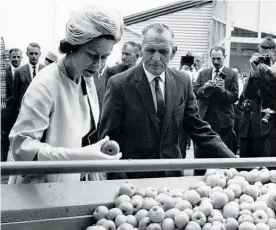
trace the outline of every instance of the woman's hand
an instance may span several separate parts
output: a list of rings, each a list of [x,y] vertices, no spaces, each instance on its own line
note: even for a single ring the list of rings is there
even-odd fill
[[[109,137],[107,135],[105,138],[101,140],[94,144],[81,148],[80,156],[81,155],[85,156],[85,158],[91,158],[91,160],[117,160],[121,158],[122,157],[122,153],[119,153],[111,156],[101,152],[101,149],[104,144],[109,141]]]

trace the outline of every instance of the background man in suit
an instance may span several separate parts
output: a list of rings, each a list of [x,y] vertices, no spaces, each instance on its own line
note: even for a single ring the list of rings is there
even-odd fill
[[[234,122],[235,116],[233,104],[238,100],[238,80],[237,73],[230,69],[224,66],[225,50],[223,47],[218,46],[212,48],[210,52],[213,66],[200,72],[194,87],[194,92],[197,97],[199,104],[199,113],[201,118],[209,123],[214,131],[218,133],[226,145],[235,153],[237,148],[236,143],[236,136],[234,130]],[[199,148],[195,151],[195,158],[209,158],[209,153]],[[199,173],[201,171],[195,171]]]
[[[125,71],[130,68],[136,65],[138,58],[139,60],[140,54],[140,44],[130,41],[123,43],[122,54],[121,59],[122,63],[113,67],[107,69],[106,76],[106,85],[110,77],[112,77],[112,76]]]
[[[45,63],[45,67],[46,66],[55,62],[56,61],[58,61],[58,56],[55,54],[51,52],[48,52],[45,58],[44,65]]]
[[[2,154],[1,152],[2,161],[6,161],[9,148],[9,139],[8,137],[16,118],[13,110],[14,98],[13,88],[14,84],[14,75],[15,69],[19,67],[21,63],[22,57],[22,53],[20,49],[14,48],[9,50],[10,62],[10,63],[6,68],[6,82],[5,80],[6,86],[6,108],[1,111],[1,138]]]
[[[38,63],[40,55],[41,55],[40,48],[40,46],[36,43],[32,43],[28,45],[26,53],[29,59],[29,62],[25,65],[15,70],[14,79],[14,109],[17,117],[20,108],[21,102],[22,99],[28,87],[32,80],[36,75],[38,71],[42,69],[44,65]]]
[[[119,143],[124,159],[164,159],[181,158],[181,154],[178,143],[180,130],[185,129],[198,146],[211,153],[211,157],[236,157],[221,140],[217,134],[212,131],[208,123],[204,122],[199,118],[196,98],[193,93],[192,84],[188,75],[180,71],[166,67],[173,58],[176,50],[173,45],[174,34],[169,27],[163,24],[151,24],[142,31],[142,59],[141,63],[134,67],[109,79],[105,96],[99,131],[101,136],[108,135]],[[173,172],[154,172],[126,173],[128,178],[139,178],[173,176],[180,176],[183,174],[179,171]]]

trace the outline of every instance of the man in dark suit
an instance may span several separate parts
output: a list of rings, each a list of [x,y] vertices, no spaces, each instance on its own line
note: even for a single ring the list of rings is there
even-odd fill
[[[40,48],[40,46],[36,43],[32,43],[28,45],[26,53],[29,59],[29,62],[25,65],[17,69],[16,70],[14,76],[14,108],[17,118],[21,104],[22,99],[26,91],[32,80],[36,75],[38,71],[42,69],[44,65],[38,63],[40,55],[41,55]]]
[[[140,54],[140,44],[130,41],[123,43],[122,54],[121,59],[122,63],[113,67],[108,68],[106,72],[106,85],[109,79],[109,78],[119,73],[123,72],[132,67],[136,65],[138,58],[139,60]]]
[[[6,162],[9,148],[9,139],[8,137],[11,129],[14,123],[16,118],[13,110],[14,100],[13,85],[14,87],[14,75],[15,69],[19,67],[21,63],[22,57],[22,53],[20,49],[14,48],[9,50],[10,62],[6,69],[6,108],[1,111],[1,145],[2,147],[1,160]]]
[[[237,148],[236,143],[236,136],[234,130],[234,122],[235,116],[233,104],[238,100],[238,80],[237,73],[230,69],[224,66],[225,50],[223,47],[218,46],[212,48],[210,51],[213,67],[201,71],[194,86],[194,91],[199,103],[199,113],[201,118],[209,123],[214,131],[219,134],[221,138],[227,146],[232,152],[236,153]],[[198,148],[195,153],[195,158],[209,158],[209,152],[199,148]],[[203,174],[199,170],[194,173]]]
[[[166,159],[181,158],[181,154],[179,146],[179,134],[182,129],[185,129],[196,144],[201,148],[211,153],[211,157],[236,157],[221,140],[217,134],[213,132],[208,124],[200,119],[198,113],[197,101],[193,93],[192,84],[188,75],[180,71],[167,68],[168,62],[174,58],[173,33],[170,28],[163,24],[153,24],[146,27],[142,33],[142,62],[134,67],[109,79],[103,106],[103,111],[99,129],[100,137],[107,135],[112,139],[118,142],[121,148],[123,155],[123,159]],[[161,172],[124,173],[124,176],[128,178],[139,178],[173,176],[179,176],[183,175],[181,171],[167,172]],[[116,174],[115,178],[123,178]]]

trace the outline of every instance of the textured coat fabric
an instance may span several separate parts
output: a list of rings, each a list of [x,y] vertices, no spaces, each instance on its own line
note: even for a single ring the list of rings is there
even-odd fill
[[[25,65],[20,67],[15,70],[14,77],[14,107],[15,113],[19,113],[21,102],[24,95],[28,87],[32,81],[33,80],[30,73],[29,65],[27,64]],[[39,65],[39,71],[46,66],[40,64]]]
[[[107,68],[106,73],[106,86],[108,82],[108,81],[111,77],[115,75],[123,72],[127,70],[128,68],[129,70],[129,67],[123,64],[120,64],[109,68]]]
[[[84,100],[88,100],[87,91],[80,93],[80,86],[63,74],[58,67],[58,63],[53,63],[38,73],[28,88],[23,99],[22,104],[18,118],[11,132],[10,138],[13,156],[15,161],[30,161],[34,160],[39,150],[46,145],[64,148],[79,148],[89,143],[83,139],[84,135],[83,126],[84,117],[91,116],[90,114],[83,114],[83,106]],[[80,173],[76,174],[61,174],[37,176],[29,176],[21,177],[19,181],[22,183],[41,182],[80,181]],[[88,113],[92,113],[90,105]],[[84,138],[91,138],[89,136]]]
[[[209,96],[208,90],[206,90],[204,86],[207,81],[212,80],[212,72],[213,68],[204,69],[204,70],[200,72],[196,82],[194,86],[194,92],[198,100],[199,104],[199,111],[200,117],[204,120],[207,111],[212,101],[216,106],[216,114],[220,124],[221,128],[234,127],[234,122],[235,116],[233,104],[238,100],[238,91],[239,93],[238,84],[238,78],[236,73],[230,69],[225,66],[222,70],[226,75],[224,80],[225,82],[225,88],[220,91],[215,91]]]
[[[103,110],[99,129],[100,137],[108,136],[119,143],[123,154],[123,159],[164,159],[181,158],[181,154],[179,146],[179,133],[183,128],[187,132],[199,148],[203,148],[210,153],[214,157],[234,157],[233,153],[229,150],[216,133],[213,132],[208,124],[199,118],[197,102],[193,93],[191,81],[187,74],[173,69],[167,68],[165,75],[165,100],[166,108],[161,129],[159,127],[155,108],[149,83],[143,68],[142,63],[132,68],[109,79],[103,106]]]

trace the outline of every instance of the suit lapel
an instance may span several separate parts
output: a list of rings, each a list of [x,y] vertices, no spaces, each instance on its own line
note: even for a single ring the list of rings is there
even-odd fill
[[[10,65],[7,69],[6,74],[7,72],[6,77],[6,81],[7,85],[13,86],[13,77],[11,68]]]
[[[161,131],[161,135],[165,133],[168,126],[169,122],[170,121],[174,105],[174,101],[176,90],[176,82],[174,78],[171,74],[168,68],[165,75],[165,100],[166,108],[163,120]]]
[[[212,80],[213,68],[212,67],[208,70],[208,74],[206,75],[207,79],[206,83],[208,80]]]
[[[137,84],[136,85],[136,89],[143,103],[148,114],[154,125],[154,126],[159,133],[159,127],[157,121],[157,117],[155,108],[152,94],[148,80],[143,68],[142,63],[140,63],[137,67],[135,73],[135,79]]]
[[[24,71],[26,73],[24,74],[26,78],[29,83],[30,84],[32,80],[31,74],[30,73],[30,69],[28,64],[27,63]]]

